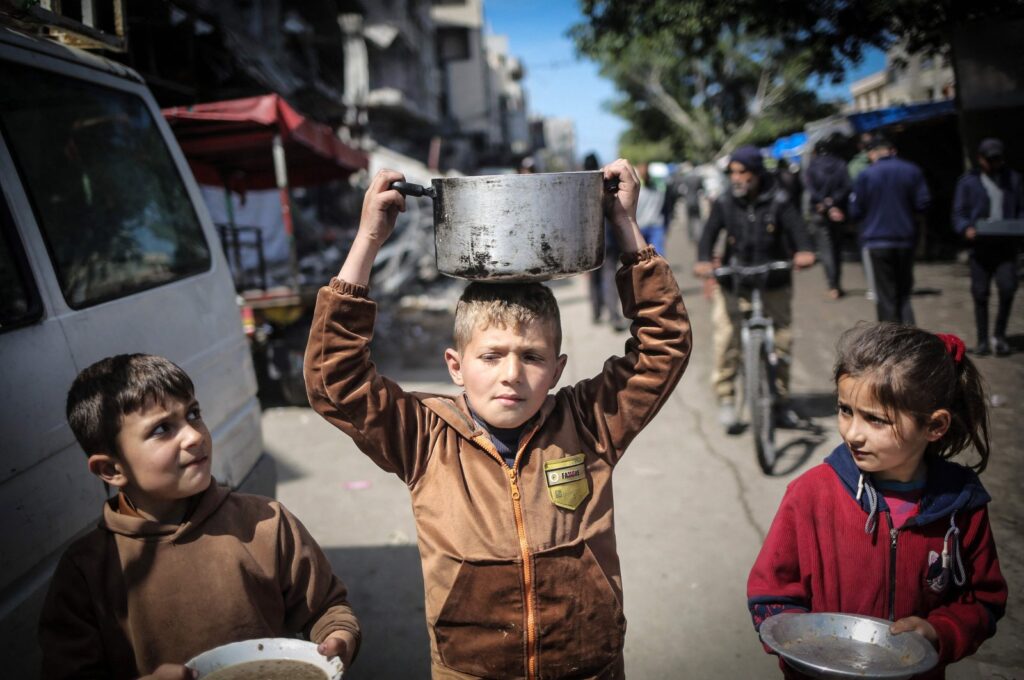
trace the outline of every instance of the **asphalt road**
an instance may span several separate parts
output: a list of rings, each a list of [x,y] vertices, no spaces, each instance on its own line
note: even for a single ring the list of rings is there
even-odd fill
[[[733,678],[780,677],[774,658],[763,653],[745,607],[745,580],[787,483],[818,462],[838,443],[830,376],[836,337],[859,319],[874,319],[874,305],[865,299],[860,265],[847,263],[843,275],[848,297],[827,302],[821,268],[797,274],[794,330],[796,349],[792,385],[796,406],[816,424],[820,432],[788,432],[782,437],[787,451],[771,477],[757,467],[749,434],[726,436],[716,422],[716,406],[708,383],[711,353],[709,305],[689,272],[694,253],[681,232],[670,234],[669,254],[693,319],[695,351],[686,374],[660,414],[634,443],[615,473],[617,527],[628,622],[625,665],[630,678]],[[331,427],[309,409],[276,407],[264,411],[264,443],[279,463],[278,497],[307,524],[350,589],[350,598],[364,627],[365,645],[348,678],[428,678],[428,643],[423,614],[423,585],[408,494],[402,482],[372,465],[343,434]],[[997,633],[975,656],[949,669],[949,679],[1024,678],[1024,508],[1020,494],[1024,480],[1024,448],[1016,431],[1024,389],[1024,316],[1020,300],[1009,331],[1015,354],[1007,358],[983,358],[978,361],[993,394],[991,461],[982,479],[994,499],[990,508],[1003,570],[1010,584],[1011,602]],[[378,360],[383,371],[413,390],[452,391],[441,357],[451,319],[443,312],[419,312],[391,325]],[[596,374],[609,354],[621,352],[625,334],[591,323],[585,276],[552,283],[561,305],[568,363],[563,384]],[[966,264],[918,264],[915,305],[919,326],[962,335],[969,346],[975,342]]]

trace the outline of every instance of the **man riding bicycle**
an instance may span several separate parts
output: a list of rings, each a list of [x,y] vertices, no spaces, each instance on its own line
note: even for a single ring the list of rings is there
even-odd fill
[[[693,273],[700,278],[712,277],[714,269],[713,252],[720,233],[725,231],[725,243],[721,261],[748,266],[792,258],[795,269],[804,269],[815,264],[813,244],[800,214],[764,167],[760,151],[751,145],[736,149],[730,158],[727,171],[732,190],[722,194],[714,203],[698,245],[698,259]],[[714,358],[712,382],[719,404],[719,420],[728,434],[739,432],[734,381],[739,367],[740,353],[738,329],[751,307],[751,291],[741,287],[737,293],[718,287],[713,294],[712,311]],[[777,402],[774,417],[776,427],[791,428],[799,426],[799,418],[788,404],[789,361],[792,341],[790,330],[792,294],[790,271],[777,271],[770,275],[762,298],[765,312],[774,322],[776,350],[780,360],[776,373]]]

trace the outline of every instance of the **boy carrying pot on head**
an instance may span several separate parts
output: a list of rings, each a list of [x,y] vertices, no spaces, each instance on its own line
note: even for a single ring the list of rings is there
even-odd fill
[[[399,476],[410,488],[425,582],[426,613],[434,678],[623,678],[624,619],[621,582],[614,530],[611,473],[629,444],[658,411],[684,372],[692,345],[688,317],[668,263],[643,242],[635,217],[640,182],[629,163],[621,159],[603,169],[606,179],[619,178],[618,192],[605,194],[605,213],[614,226],[624,265],[616,275],[624,311],[633,323],[623,356],[608,359],[601,374],[550,394],[564,369],[558,306],[549,288],[540,284],[469,284],[455,310],[455,347],[444,352],[453,382],[464,391],[457,397],[407,392],[377,372],[369,353],[376,306],[368,297],[368,277],[375,255],[391,233],[406,199],[389,185],[403,176],[382,170],[366,192],[358,235],[338,276],[319,292],[305,363],[307,389],[313,408],[348,435],[380,467]]]
[[[276,501],[220,487],[211,476],[212,440],[201,414],[192,381],[183,370],[163,357],[136,354],[108,357],[84,369],[73,382],[67,398],[68,422],[88,458],[89,470],[119,493],[104,504],[101,524],[69,547],[58,564],[41,614],[39,632],[44,679],[79,678],[182,680],[195,676],[183,663],[206,650],[240,640],[305,634],[325,657],[339,656],[347,668],[359,647],[360,627],[348,603],[345,585],[334,575],[325,555],[301,523]]]

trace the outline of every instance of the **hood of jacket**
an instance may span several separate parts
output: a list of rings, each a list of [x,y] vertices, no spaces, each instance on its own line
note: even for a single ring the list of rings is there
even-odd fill
[[[731,186],[727,186],[725,194],[729,196],[736,204],[744,207],[748,205],[752,202],[755,206],[760,206],[769,204],[773,201],[785,202],[788,198],[788,194],[779,184],[771,173],[764,171],[757,175],[759,182],[758,192],[752,201],[747,197],[738,197],[733,194],[731,190]]]
[[[488,434],[485,430],[474,418],[464,393],[454,397],[453,396],[423,393],[413,393],[422,403],[467,440],[473,440],[482,435]],[[539,429],[556,406],[556,399],[553,394],[549,394],[536,414],[531,418],[533,427]]]
[[[167,524],[139,517],[135,517],[119,513],[116,509],[116,498],[104,504],[103,516],[98,525],[113,533],[139,540],[159,542],[174,542],[191,534],[226,501],[231,492],[229,487],[220,485],[211,477],[210,485],[199,495],[198,502],[183,522],[179,524]]]
[[[908,520],[905,526],[922,526],[949,516],[955,512],[970,510],[988,504],[991,499],[976,473],[961,465],[943,459],[929,458],[927,462],[927,481],[919,506],[919,513]],[[851,497],[855,499],[866,514],[871,512],[868,494],[858,494],[861,474],[847,445],[843,443],[836,447],[825,461],[834,471]],[[888,510],[883,496],[877,496],[878,510]]]

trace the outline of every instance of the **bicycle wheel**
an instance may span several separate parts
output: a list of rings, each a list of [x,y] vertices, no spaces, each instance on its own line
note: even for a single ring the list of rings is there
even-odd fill
[[[750,408],[752,428],[758,462],[763,472],[771,474],[776,456],[774,436],[775,432],[773,407],[774,403],[774,395],[772,389],[772,373],[768,357],[764,333],[759,330],[754,330],[750,334],[745,361],[746,390]]]

